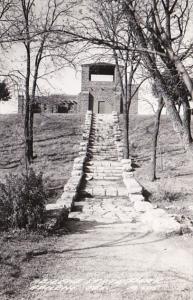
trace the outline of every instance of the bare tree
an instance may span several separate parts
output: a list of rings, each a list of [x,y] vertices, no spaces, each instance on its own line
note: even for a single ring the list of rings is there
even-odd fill
[[[169,63],[173,65],[173,61],[171,56],[168,52],[170,49],[164,44],[162,40],[155,40],[156,37],[158,39],[161,32],[154,34],[156,24],[151,20],[155,20],[155,8],[153,5],[152,1],[147,1],[148,5],[143,7],[149,11],[140,10],[137,2],[131,1],[129,2],[125,1],[121,1],[130,26],[131,30],[135,36],[138,42],[139,48],[144,50],[142,56],[143,63],[153,79],[156,79],[156,83],[161,90],[164,101],[167,109],[169,113],[175,129],[179,134],[186,150],[191,150],[192,146],[192,140],[190,132],[186,122],[182,121],[173,100],[173,96],[168,88],[167,82],[163,77],[161,72],[160,61],[161,60],[163,64],[165,57]],[[174,66],[175,70],[180,77],[182,73],[179,73],[179,64],[182,68],[182,63],[178,61]],[[161,48],[155,48],[155,42],[160,41]],[[153,49],[154,53],[149,51],[150,45]],[[181,77],[184,78],[187,72]],[[187,85],[183,79],[185,85],[187,88]],[[188,88],[189,93],[192,92]],[[168,63],[165,67],[168,68]],[[186,68],[183,66],[184,70]],[[169,25],[172,26],[172,23]]]
[[[65,3],[61,1],[53,0],[48,0],[42,4],[35,0],[17,0],[14,7],[13,14],[14,17],[12,21],[14,30],[10,38],[12,41],[17,37],[17,43],[21,42],[24,46],[26,58],[25,62],[26,66],[26,71],[24,76],[25,104],[24,126],[25,146],[25,151],[26,165],[32,162],[34,156],[33,145],[33,129],[34,115],[33,108],[35,101],[38,85],[38,80],[49,74],[55,70],[63,67],[72,62],[72,51],[70,51],[70,45],[75,41],[68,37],[64,38],[62,42],[52,32],[56,30],[59,22],[65,22],[70,14],[72,9],[76,3],[69,2]],[[61,60],[59,68],[57,59]]]

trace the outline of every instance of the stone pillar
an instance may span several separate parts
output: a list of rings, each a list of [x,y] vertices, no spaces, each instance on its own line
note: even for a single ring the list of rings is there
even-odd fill
[[[81,86],[81,91],[87,91],[88,89],[90,79],[89,77],[89,73],[90,69],[89,65],[82,65],[82,71]]]
[[[48,113],[52,113],[53,109],[52,110],[52,105],[51,104],[47,104],[47,107],[46,112]]]
[[[114,106],[113,110],[117,112],[119,114],[120,113],[121,103],[121,93],[115,93],[114,102]]]
[[[57,113],[58,111],[58,107],[59,106],[55,105],[53,107],[53,113]]]
[[[41,113],[44,113],[46,110],[44,106],[45,105],[41,103],[40,105],[41,107]]]

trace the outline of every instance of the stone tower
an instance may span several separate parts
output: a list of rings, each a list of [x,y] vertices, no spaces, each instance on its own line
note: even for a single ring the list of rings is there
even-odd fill
[[[80,112],[86,112],[88,109],[93,111],[95,113],[102,113],[100,114],[110,113],[113,111],[117,111],[118,113],[122,113],[122,104],[120,83],[118,74],[118,70],[114,64],[106,63],[95,63],[91,64],[86,64],[82,65],[82,71],[81,92],[79,95]],[[137,114],[138,101],[133,101],[131,109],[131,113]]]
[[[117,71],[115,65],[106,63],[99,63],[95,64],[86,64],[82,65],[82,78],[80,98],[80,108],[82,112],[87,110],[91,110],[95,113],[110,113],[114,110],[120,112],[121,108],[120,97],[121,93],[120,92],[120,85],[118,80]]]

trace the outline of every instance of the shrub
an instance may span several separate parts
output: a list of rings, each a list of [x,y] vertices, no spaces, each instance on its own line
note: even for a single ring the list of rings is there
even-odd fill
[[[168,202],[172,203],[172,202],[180,200],[182,198],[182,194],[173,190],[172,189],[172,188],[165,183],[162,187],[162,185],[158,185],[157,192],[152,195],[151,197],[151,201],[154,202]]]
[[[5,228],[12,227],[18,228],[37,229],[39,224],[43,223],[44,219],[45,205],[46,195],[44,190],[43,179],[43,173],[36,174],[33,169],[30,169],[28,173],[22,173],[19,175],[15,175],[11,174],[7,176],[4,184],[0,183],[0,226]]]

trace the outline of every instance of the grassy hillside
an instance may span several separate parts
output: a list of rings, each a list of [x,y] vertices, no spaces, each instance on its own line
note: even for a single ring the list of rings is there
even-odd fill
[[[82,134],[82,124],[84,124],[84,115],[62,114],[45,114],[39,115],[38,113],[35,117],[34,142],[34,154],[38,157],[34,160],[33,167],[38,171],[43,171],[45,182],[51,198],[56,198],[57,194],[61,192],[65,183],[69,178],[74,158],[78,155],[78,149]],[[21,115],[0,115],[0,179],[4,180],[6,174],[10,172],[19,172],[23,167],[24,162],[23,157],[24,153],[23,130],[23,120]]]
[[[152,137],[154,120],[153,117],[147,116],[139,116],[131,119],[130,137],[131,143],[131,154],[138,166],[135,172],[136,176],[151,195],[150,200],[154,202],[159,206],[163,207],[169,211],[193,217],[193,163],[181,145],[180,141],[177,134],[173,129],[171,122],[166,116],[163,116],[161,120],[160,133],[158,145],[157,166],[157,172],[158,180],[152,183],[149,179],[150,177],[150,167],[151,163],[150,159],[152,150]],[[193,121],[192,123],[192,133],[193,131]],[[121,118],[121,125],[123,122]]]

